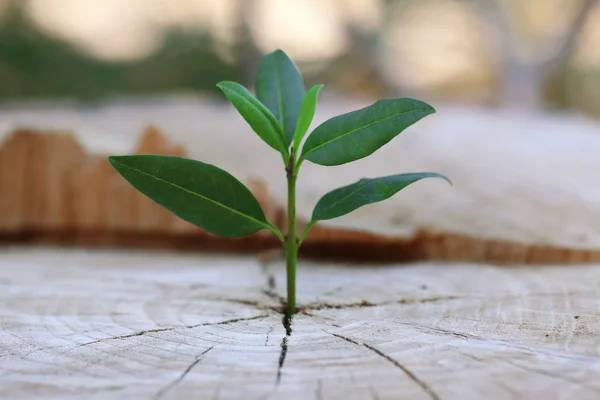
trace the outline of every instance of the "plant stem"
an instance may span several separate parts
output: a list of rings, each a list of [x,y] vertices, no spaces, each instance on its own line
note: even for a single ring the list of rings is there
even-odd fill
[[[296,312],[296,267],[298,248],[296,233],[296,173],[294,156],[293,153],[290,157],[288,165],[286,169],[288,185],[288,231],[285,244],[287,277],[287,311],[289,318]]]

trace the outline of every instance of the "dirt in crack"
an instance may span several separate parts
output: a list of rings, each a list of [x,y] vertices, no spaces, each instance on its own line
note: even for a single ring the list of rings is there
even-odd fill
[[[275,311],[282,313],[282,324],[285,330],[286,335],[282,339],[280,346],[281,349],[279,358],[276,381],[276,385],[279,385],[281,379],[282,371],[285,361],[288,349],[288,343],[292,333],[292,320],[293,316],[288,312],[285,298],[276,293],[276,280],[274,275],[268,271],[268,261],[263,260],[262,265],[263,272],[267,278],[267,283],[266,287],[263,291],[264,294],[280,303],[281,307],[280,309]]]
[[[284,327],[286,334],[282,339],[280,346],[281,348],[278,367],[276,384],[279,384],[281,380],[281,375],[288,349],[288,338],[290,338],[292,334],[292,317],[289,313],[285,312],[282,318],[282,323]]]
[[[288,348],[288,336],[284,336],[281,343],[281,349],[277,374],[277,384],[279,384],[281,380],[281,374],[283,366],[284,365],[287,352]]]
[[[286,332],[286,336],[291,336],[292,332],[292,326],[291,328],[292,322],[292,315],[291,315],[287,312],[285,312],[282,318],[282,322],[283,326],[284,327]]]
[[[279,312],[283,312],[285,305],[285,298],[279,295],[276,290],[276,280],[274,275],[269,272],[268,268],[269,260],[262,260],[261,263],[262,273],[266,276],[267,280],[266,284],[266,288],[262,290],[262,293],[279,303],[280,303],[280,307],[275,308],[275,311]]]

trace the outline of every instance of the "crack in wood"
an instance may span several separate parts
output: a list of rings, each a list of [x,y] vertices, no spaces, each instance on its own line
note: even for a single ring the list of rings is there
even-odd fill
[[[207,326],[224,325],[243,321],[247,321],[259,319],[268,317],[270,315],[264,314],[258,316],[243,318],[238,318],[215,322],[205,323],[192,325],[188,325],[180,327],[176,327],[158,328],[136,332],[130,334],[124,335],[114,336],[100,339],[80,344],[75,347],[81,347],[91,345],[108,341],[113,340],[120,340],[135,337],[142,336],[151,333],[174,331],[182,328],[187,329],[191,329],[203,326]]]
[[[279,384],[281,380],[281,371],[285,362],[285,360],[288,348],[288,337],[287,335],[283,337],[280,347],[281,347],[281,350],[278,365],[276,384],[279,385]]]
[[[288,314],[289,313],[284,313],[283,317],[282,318],[282,323],[285,330],[286,334],[288,337],[292,335],[292,320],[293,316]]]
[[[324,331],[329,334],[353,344],[359,346],[364,347],[370,350],[391,363],[398,368],[407,376],[414,382],[433,400],[441,400],[440,398],[427,383],[418,378],[411,370],[399,362],[376,347],[373,346],[366,343],[360,343],[348,337],[342,335]]]
[[[427,383],[416,376],[410,369],[399,362],[379,349],[369,344],[363,343],[364,346],[382,357],[386,359],[400,369],[426,392],[432,400],[440,400],[440,398]]]
[[[450,295],[451,296],[438,296],[423,298],[403,298],[399,300],[390,301],[375,303],[364,300],[360,302],[352,303],[313,303],[302,308],[305,310],[311,310],[316,311],[328,309],[340,309],[363,308],[377,307],[381,306],[399,304],[411,304],[430,303],[451,300],[457,300],[462,299],[462,297]]]
[[[311,318],[320,319],[326,321],[331,326],[338,328],[342,327],[341,326],[331,321],[335,321],[335,319],[311,313],[304,309],[298,312],[300,313],[307,316]]]
[[[462,297],[456,296],[437,296],[426,298],[416,299],[406,298],[390,301],[376,303],[365,300],[354,303],[314,303],[297,307],[298,311],[309,315],[306,310],[316,311],[332,309],[343,309],[366,308],[377,307],[389,305],[406,304],[420,304],[462,299]],[[258,300],[254,300],[234,298],[203,298],[203,300],[228,302],[252,306],[258,309],[267,310],[272,310],[279,313],[285,313],[286,304],[286,298],[276,293],[274,284],[275,280],[273,276],[268,274],[268,287],[260,291],[269,298],[277,302],[280,305],[276,306],[265,304]]]
[[[185,379],[186,376],[192,371],[194,367],[198,365],[205,355],[216,346],[211,346],[200,354],[196,356],[194,360],[184,371],[181,376],[162,388],[154,395],[153,399],[158,400],[164,396],[164,394],[171,390]]]
[[[120,340],[144,335],[150,333],[164,332],[168,331],[172,331],[176,329],[175,327],[169,327],[167,328],[159,328],[141,331],[125,335],[114,336],[106,338],[98,339],[93,341],[80,344],[76,347],[81,347],[103,342],[111,340]]]
[[[222,321],[211,323],[204,323],[192,325],[186,325],[185,328],[191,329],[199,327],[206,326],[225,325],[244,321],[248,321],[266,318],[270,315],[266,314],[256,316],[252,317],[238,318]]]
[[[276,252],[274,257],[270,252],[258,255],[257,257],[262,272],[266,278],[266,288],[260,291],[269,298],[279,303],[279,307],[270,306],[254,300],[220,298],[212,300],[235,302],[235,303],[254,306],[260,309],[270,309],[279,313],[285,314],[287,302],[285,297],[278,294],[276,288],[276,279],[273,273],[269,272],[269,264],[278,257]],[[346,309],[375,307],[398,304],[409,304],[430,303],[451,300],[455,300],[462,299],[462,297],[451,295],[446,296],[435,296],[424,298],[404,298],[397,300],[376,303],[365,300],[360,302],[340,304],[332,303],[314,303],[301,307],[297,307],[299,312],[305,312],[309,310],[316,311],[330,309]],[[284,321],[284,327],[288,332],[290,326]],[[342,290],[341,286],[335,290]],[[314,315],[304,314],[314,317]]]
[[[363,344],[356,341],[348,337],[341,335],[325,331],[324,332],[334,336],[338,338],[346,341],[353,344],[358,346],[362,346]]]
[[[394,321],[396,324],[410,327],[418,330],[424,333],[429,334],[435,333],[467,340],[469,339],[476,340],[487,340],[481,337],[465,333],[457,332],[431,326],[427,326],[419,324],[413,323]]]
[[[279,313],[283,313],[285,310],[286,305],[286,301],[284,297],[279,295],[276,293],[269,290],[263,290],[262,293],[266,295],[270,298],[279,303],[279,305],[275,307],[271,306],[263,306],[264,308],[268,308],[273,310]]]
[[[281,371],[283,367],[287,353],[288,349],[288,339],[292,334],[292,330],[291,326],[292,322],[292,315],[285,312],[282,318],[282,323],[285,330],[286,334],[282,339],[281,345],[281,350],[277,374],[277,385],[279,385],[281,378]]]
[[[263,290],[262,289],[262,293],[266,295],[266,296],[279,303],[281,307],[285,307],[286,301],[286,299],[282,296],[277,293],[276,292],[275,278],[272,274],[268,274],[267,288]]]
[[[468,353],[462,352],[460,351],[457,353],[463,356],[478,362],[485,363],[485,360],[483,359]]]
[[[282,339],[280,346],[281,348],[278,364],[276,379],[276,385],[279,385],[281,380],[282,369],[284,365],[288,349],[288,339],[292,334],[292,320],[293,316],[288,313],[286,299],[278,294],[276,291],[276,280],[274,275],[268,271],[268,264],[271,259],[259,259],[263,273],[265,274],[267,279],[266,288],[262,291],[265,295],[279,303],[281,308],[274,310],[282,314],[282,324],[285,330],[286,334]],[[265,345],[268,343],[270,330],[267,334]]]
[[[274,330],[274,326],[271,326],[268,331],[266,335],[265,346],[268,346],[269,341],[270,337]]]
[[[283,296],[279,295],[276,291],[276,280],[274,275],[268,271],[268,265],[271,260],[269,259],[259,259],[259,260],[263,274],[266,276],[267,280],[266,284],[266,288],[261,292],[271,299],[279,303],[279,307],[275,308],[271,307],[271,308],[280,313],[284,313],[286,305],[286,300]]]
[[[213,298],[202,298],[201,300],[215,301],[220,302],[226,302],[245,305],[253,306],[260,309],[272,309],[272,307],[266,305],[262,302],[258,300],[253,300],[233,298],[225,298],[215,297]]]
[[[315,317],[315,315],[311,315],[307,313],[308,310],[315,311],[334,309],[343,309],[366,308],[377,307],[389,305],[404,304],[411,304],[430,303],[449,300],[457,300],[463,298],[458,296],[436,296],[427,298],[415,299],[405,298],[398,300],[389,301],[376,303],[365,300],[354,303],[314,303],[297,307],[298,311],[310,316]],[[268,276],[268,285],[267,289],[263,289],[261,292],[271,299],[279,303],[279,306],[275,307],[266,304],[262,304],[260,301],[230,298],[225,298],[207,299],[210,300],[221,301],[254,306],[259,309],[267,309],[275,311],[279,313],[285,313],[286,305],[286,299],[275,291],[275,279],[270,273]]]
[[[259,259],[262,270],[267,279],[266,288],[262,291],[265,295],[279,303],[281,308],[274,310],[282,314],[282,324],[285,330],[286,334],[282,339],[280,345],[281,349],[278,364],[276,379],[276,385],[279,385],[281,380],[282,369],[284,365],[288,349],[288,338],[291,337],[292,331],[291,324],[292,326],[292,315],[287,313],[287,308],[286,299],[278,294],[276,291],[276,280],[274,275],[268,271],[268,264],[272,260],[268,258],[264,259]],[[265,345],[268,343],[270,330],[267,334]]]

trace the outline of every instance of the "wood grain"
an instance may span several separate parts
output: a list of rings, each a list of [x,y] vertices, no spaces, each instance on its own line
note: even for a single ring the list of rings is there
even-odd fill
[[[70,132],[25,130],[17,130],[6,139],[0,151],[0,243],[46,243],[66,245],[125,247],[153,247],[199,251],[258,252],[280,248],[279,242],[267,231],[262,231],[245,238],[225,239],[214,236],[182,220],[136,191],[111,167],[105,156],[86,153]],[[600,262],[600,250],[573,248],[548,244],[513,242],[421,227],[410,235],[401,236],[341,227],[331,226],[326,223],[315,226],[301,250],[304,256],[320,259],[389,262],[407,262],[420,260],[465,261],[507,264],[522,263],[532,264]],[[285,208],[273,196],[264,181],[249,178],[246,182],[261,204],[269,220],[286,232]],[[143,132],[135,154],[161,154],[187,156],[181,146],[171,144],[157,128],[150,126]],[[299,221],[299,233],[307,221]]]
[[[353,268],[348,265],[300,262],[298,302],[303,309],[286,333],[279,310],[285,279],[283,266],[278,262],[262,265],[254,258],[104,251],[66,251],[44,248],[12,247],[0,253],[0,398],[89,399],[399,399],[597,399],[600,394],[600,322],[596,316],[600,300],[600,265],[574,266],[568,269],[548,266],[509,268],[484,265],[421,263]]]

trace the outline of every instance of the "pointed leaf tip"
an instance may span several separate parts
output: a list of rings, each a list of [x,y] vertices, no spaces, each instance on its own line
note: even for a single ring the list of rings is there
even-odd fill
[[[285,135],[286,146],[291,144],[303,101],[306,91],[302,77],[296,65],[286,53],[282,49],[278,49],[266,55],[260,65],[255,84],[257,98],[272,112],[283,131]]]
[[[304,137],[306,134],[311,124],[315,114],[318,97],[320,91],[324,85],[323,84],[319,84],[312,87],[306,94],[302,104],[300,113],[294,133],[293,144],[294,154],[298,154],[298,150]]]
[[[285,136],[273,114],[246,88],[242,85],[231,81],[221,81],[216,86],[221,89],[229,100],[245,120],[264,142],[285,156],[288,154],[287,146]]]
[[[334,190],[324,195],[318,202],[312,214],[312,221],[327,220],[340,217],[366,205],[380,202],[389,198],[411,184],[425,178],[439,178],[443,179],[452,185],[451,181],[443,175],[436,173],[422,172],[424,173],[413,173],[401,174],[377,178],[364,178],[354,183]]]
[[[428,104],[418,100],[407,98],[384,99],[364,108],[329,119],[320,125],[313,131],[304,144],[301,158],[305,159],[317,164],[329,166],[339,165],[354,161],[368,156],[386,144],[410,126],[428,115],[435,113],[435,109]]]

